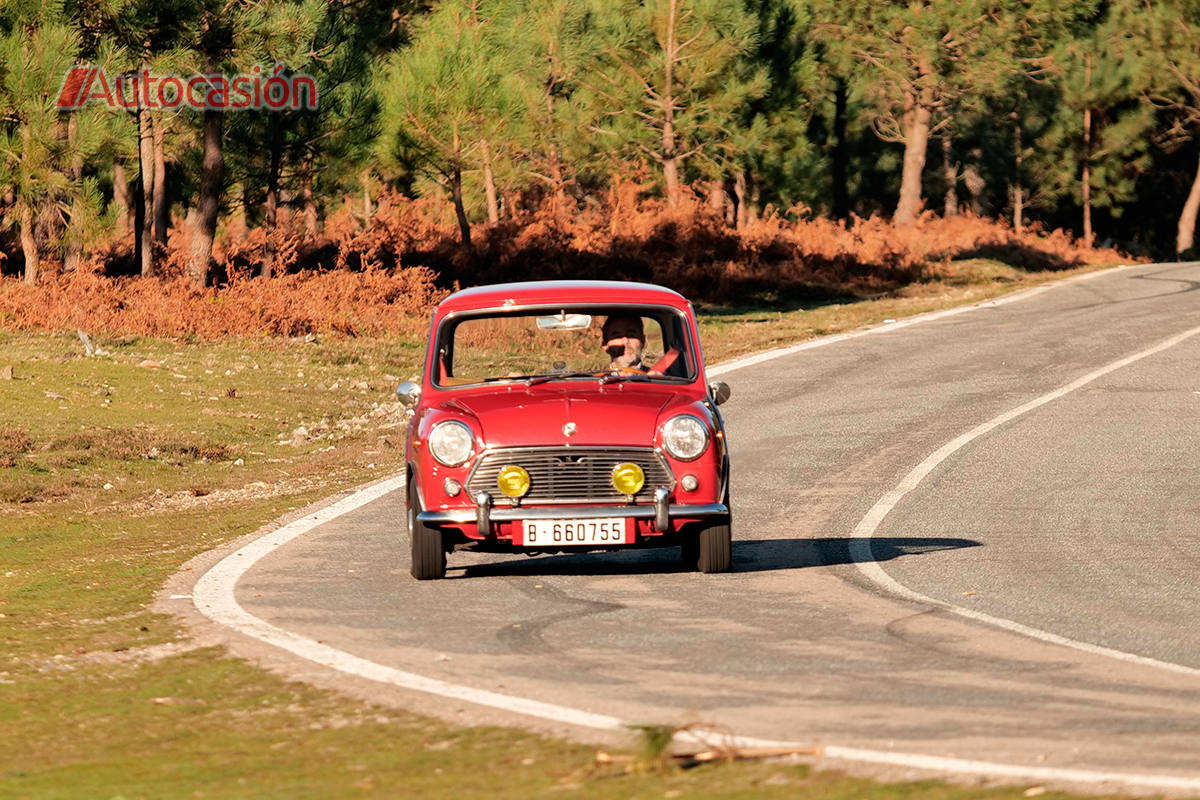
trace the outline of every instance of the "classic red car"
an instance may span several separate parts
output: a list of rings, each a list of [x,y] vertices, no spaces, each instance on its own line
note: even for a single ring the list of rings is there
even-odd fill
[[[454,293],[435,308],[422,383],[401,383],[396,394],[412,412],[407,431],[408,526],[412,555],[411,574],[420,581],[444,577],[447,553],[459,548],[496,552],[545,553],[678,546],[685,563],[706,573],[729,571],[731,564],[729,463],[723,423],[717,406],[730,396],[727,384],[706,380],[694,311],[685,297],[663,287],[631,282],[550,281],[483,286]]]

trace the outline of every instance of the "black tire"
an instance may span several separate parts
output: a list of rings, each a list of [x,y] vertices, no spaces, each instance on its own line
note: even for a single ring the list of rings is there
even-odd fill
[[[729,518],[724,518],[708,525],[701,530],[698,540],[698,550],[697,569],[702,573],[706,574],[727,572],[732,568],[732,550],[731,527]]]
[[[444,578],[446,570],[446,559],[442,530],[424,525],[416,519],[419,507],[415,488],[410,484],[408,492],[407,517],[408,530],[411,546],[411,576],[418,580],[431,580]]]

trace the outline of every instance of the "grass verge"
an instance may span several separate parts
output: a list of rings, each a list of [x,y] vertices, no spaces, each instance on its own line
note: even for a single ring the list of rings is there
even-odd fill
[[[418,373],[423,342],[401,339],[255,339],[200,344],[130,337],[96,342],[102,351],[88,358],[74,333],[0,333],[0,370],[13,369],[0,384],[0,798],[320,798],[370,795],[396,797],[524,797],[550,792],[563,797],[912,797],[916,798],[1017,797],[1019,789],[964,789],[929,783],[881,785],[782,763],[720,764],[689,770],[629,770],[595,766],[590,748],[506,729],[457,727],[401,711],[379,708],[277,678],[213,649],[194,649],[171,620],[147,610],[156,589],[184,561],[321,497],[402,468],[403,422],[390,397],[396,381]],[[850,304],[806,307],[702,309],[702,330],[709,362],[895,317],[982,300],[1063,274],[1026,274],[988,261],[961,265],[961,280],[916,286],[898,296]]]

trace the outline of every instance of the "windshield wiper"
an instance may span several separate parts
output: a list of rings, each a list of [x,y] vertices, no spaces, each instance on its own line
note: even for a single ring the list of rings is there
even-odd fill
[[[596,377],[596,371],[563,371],[561,372],[555,372],[545,373],[524,378],[527,386],[530,386],[554,380],[558,380],[566,378],[587,377]]]
[[[644,373],[624,372],[614,370],[603,377],[600,381],[602,385],[628,380],[641,381],[650,381],[650,376]]]

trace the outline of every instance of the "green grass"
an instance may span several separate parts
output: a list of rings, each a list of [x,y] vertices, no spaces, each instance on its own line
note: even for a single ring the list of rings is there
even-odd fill
[[[398,339],[287,341],[260,339],[199,343],[132,338],[99,338],[102,355],[87,357],[74,333],[0,333],[0,367],[13,366],[13,380],[0,380],[0,798],[143,798],[530,797],[688,797],[915,798],[1020,797],[1019,790],[960,789],[933,783],[879,784],[781,763],[716,764],[689,770],[635,771],[595,766],[590,748],[503,728],[463,728],[283,680],[214,649],[192,649],[173,619],[147,610],[155,592],[182,563],[302,505],[403,467],[403,429],[388,408],[396,381],[416,376],[425,343]],[[974,301],[1045,280],[988,262],[964,267],[962,281],[915,287],[903,296],[836,306],[706,309],[701,326],[710,363],[759,349],[949,305]]]

